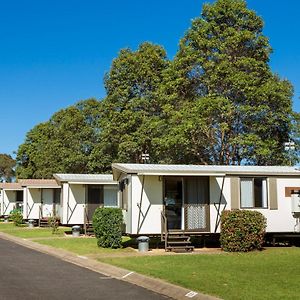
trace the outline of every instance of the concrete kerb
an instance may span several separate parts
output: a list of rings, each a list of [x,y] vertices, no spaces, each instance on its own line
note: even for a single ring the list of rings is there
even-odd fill
[[[164,281],[159,279],[153,278],[111,265],[99,262],[95,260],[82,256],[77,255],[71,252],[61,249],[54,248],[49,246],[38,244],[32,241],[26,239],[13,236],[0,232],[0,238],[2,238],[26,247],[46,254],[54,256],[63,260],[91,270],[116,279],[125,281],[145,288],[155,292],[172,298],[178,300],[190,299],[201,300],[216,300],[221,299],[216,297],[189,290]]]

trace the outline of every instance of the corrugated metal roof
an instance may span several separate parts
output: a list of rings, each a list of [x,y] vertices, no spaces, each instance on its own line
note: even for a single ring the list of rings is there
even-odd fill
[[[227,175],[287,175],[293,176],[298,175],[300,176],[300,171],[294,167],[284,166],[233,166],[211,165],[177,165],[155,164],[131,164],[113,163],[112,166],[115,177],[117,178],[120,173],[147,175],[197,175],[201,176],[208,175],[218,175],[222,176]]]
[[[22,190],[22,188],[21,184],[17,183],[0,183],[0,189],[9,190]]]
[[[109,183],[107,184],[118,183],[113,180],[113,175],[111,174],[53,174],[54,178],[59,182],[79,183],[93,183],[97,184],[102,183],[102,184]]]
[[[35,188],[46,188],[44,187],[51,188],[56,188],[60,187],[56,181],[57,180],[51,179],[19,179],[18,182],[19,183],[23,186]]]

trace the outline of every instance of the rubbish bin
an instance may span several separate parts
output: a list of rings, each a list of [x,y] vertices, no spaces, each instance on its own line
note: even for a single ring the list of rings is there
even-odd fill
[[[76,226],[72,226],[72,236],[75,237],[79,237],[80,235],[81,227],[78,225],[74,225]]]
[[[4,218],[4,222],[7,223],[9,222],[9,215],[5,215]]]
[[[149,237],[145,236],[141,236],[137,238],[138,244],[138,248],[139,252],[147,252],[149,249]]]
[[[30,228],[34,228],[34,223],[36,222],[32,219],[29,219],[28,222],[28,227]]]

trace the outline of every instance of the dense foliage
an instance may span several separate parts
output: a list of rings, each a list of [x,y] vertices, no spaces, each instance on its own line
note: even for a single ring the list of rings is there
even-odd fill
[[[101,136],[101,151],[99,157],[107,157],[110,162],[114,160],[120,161],[137,162],[141,162],[141,154],[147,152],[154,155],[154,148],[153,139],[159,135],[159,128],[158,123],[160,122],[162,111],[159,94],[159,90],[162,84],[163,76],[163,71],[167,69],[168,63],[165,50],[162,47],[148,43],[142,43],[136,52],[126,49],[121,50],[118,57],[113,61],[112,66],[105,78],[105,85],[107,93],[107,97],[103,100],[106,121],[103,125],[103,133]]]
[[[224,251],[233,252],[245,252],[250,251],[256,249],[261,249],[264,241],[264,237],[266,228],[266,219],[261,213],[257,211],[241,210],[234,210],[232,211],[223,211],[221,218],[221,227],[220,240],[221,246]]]
[[[99,130],[99,121],[101,114],[101,103],[94,99],[88,99],[55,113],[48,122],[39,124],[27,133],[26,140],[18,149],[17,158],[18,163],[17,174],[18,178],[51,178],[54,173],[92,173],[99,172],[99,168],[93,163],[92,152],[98,142]]]
[[[14,168],[16,164],[16,162],[10,155],[4,154],[0,154],[0,182],[1,180],[1,179],[6,181],[7,182],[11,182],[15,174]]]
[[[268,64],[271,50],[268,40],[262,33],[263,25],[262,19],[246,7],[246,2],[241,0],[219,0],[212,4],[205,4],[200,18],[194,19],[191,26],[180,43],[180,48],[174,60],[166,73],[166,84],[162,87],[169,105],[171,128],[167,135],[167,150],[182,152],[181,145],[185,142],[184,149],[185,157],[180,158],[184,161],[186,156],[192,156],[192,163],[235,164],[247,163],[261,165],[284,164],[286,160],[283,149],[283,142],[288,141],[292,108],[291,102],[292,88],[289,82],[281,79],[272,73]]]
[[[48,122],[37,125],[27,134],[25,142],[19,148],[17,158],[18,163],[17,176],[25,178],[46,178],[57,172],[92,173],[109,171],[112,162],[141,162],[141,153],[150,153],[150,163],[216,164],[235,165],[244,164],[267,165],[282,165],[296,162],[297,157],[284,152],[284,143],[294,138],[299,138],[299,115],[292,113],[292,100],[293,90],[291,84],[270,71],[269,61],[272,50],[267,37],[263,35],[263,20],[248,8],[244,0],[218,0],[211,4],[205,4],[200,17],[194,19],[191,25],[180,42],[179,49],[173,60],[168,60],[166,52],[161,46],[143,42],[137,50],[123,49],[113,61],[111,68],[104,78],[107,95],[102,101],[90,100],[80,102],[55,114]]]
[[[99,247],[110,248],[120,248],[122,241],[122,229],[123,219],[122,210],[118,208],[110,208],[100,207],[95,210],[93,217],[93,226],[96,238],[97,238],[97,243]]]

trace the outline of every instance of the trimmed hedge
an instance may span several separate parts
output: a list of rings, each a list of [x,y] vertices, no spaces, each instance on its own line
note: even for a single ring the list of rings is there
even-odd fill
[[[93,226],[96,238],[97,238],[97,243],[99,247],[110,248],[120,248],[122,244],[122,229],[123,219],[122,210],[119,208],[106,208],[100,207],[95,210],[93,217]]]
[[[266,219],[261,213],[256,211],[242,210],[233,210],[231,211],[223,211],[221,217],[221,224],[220,243],[223,250],[229,252],[247,252],[256,249],[261,249],[264,241],[264,237],[266,228]]]

